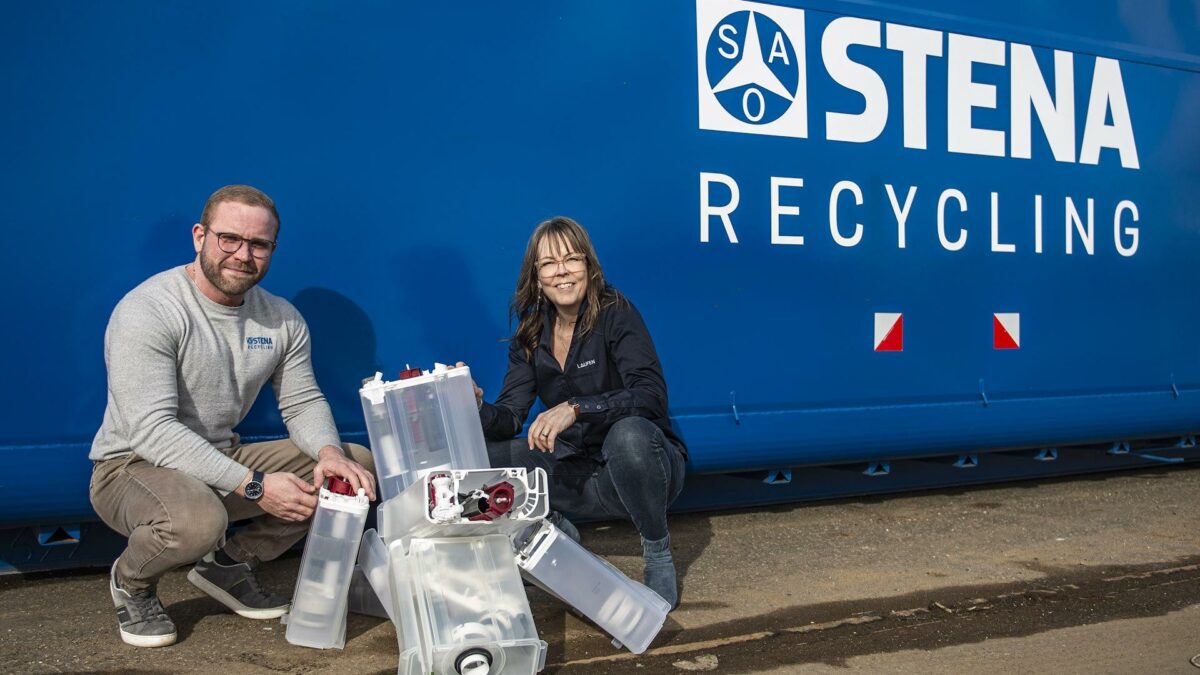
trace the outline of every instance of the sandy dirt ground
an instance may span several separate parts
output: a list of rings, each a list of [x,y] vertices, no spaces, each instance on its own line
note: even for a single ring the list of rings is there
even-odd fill
[[[1197,673],[1200,653],[1200,467],[1193,466],[750,510],[673,515],[672,536],[682,578],[683,601],[645,655],[616,651],[600,631],[536,588],[528,592],[540,634],[548,644],[546,673],[957,673],[980,672],[1083,673]],[[24,672],[395,673],[398,655],[395,629],[388,621],[352,614],[344,651],[319,651],[290,646],[278,621],[255,622],[233,615],[185,581],[186,568],[167,575],[159,592],[181,635],[178,645],[150,651],[121,644],[103,570],[0,577],[0,672]],[[584,544],[640,580],[637,535],[627,523],[583,524]],[[300,560],[293,554],[263,567],[263,580],[280,592],[290,591]]]

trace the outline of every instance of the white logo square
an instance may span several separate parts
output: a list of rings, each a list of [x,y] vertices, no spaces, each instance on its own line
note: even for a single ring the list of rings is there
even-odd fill
[[[805,56],[804,10],[737,0],[696,0],[697,21],[698,103],[699,129],[802,138],[807,138],[807,102]]]

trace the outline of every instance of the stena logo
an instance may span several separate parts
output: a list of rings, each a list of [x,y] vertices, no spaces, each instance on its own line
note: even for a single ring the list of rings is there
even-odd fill
[[[700,128],[705,129],[803,138],[807,136],[807,117],[804,54],[804,10],[733,1],[703,2],[697,1]]]
[[[272,338],[264,336],[257,337],[246,337],[246,348],[250,350],[273,350],[273,343]]]
[[[1055,162],[1097,165],[1103,158],[1126,169],[1141,169],[1133,125],[1119,60],[1053,49],[1040,64],[1032,45],[841,15],[823,26],[818,20],[812,34],[813,70],[822,69],[835,86],[858,93],[864,102],[861,110],[819,109],[812,113],[823,117],[825,140],[852,143],[875,142],[890,123],[902,125],[904,148],[927,150],[931,136],[940,136],[951,153],[1031,159],[1035,136],[1042,135]],[[809,138],[805,14],[803,10],[738,0],[696,0],[699,129],[798,138]],[[886,74],[857,59],[853,50],[875,49],[886,55],[900,75]],[[982,123],[974,112],[990,110],[1008,112],[1008,124]],[[945,109],[946,117],[928,115],[930,106]],[[1082,126],[1078,123],[1077,108],[1085,110]],[[891,108],[890,100],[903,101],[898,110]],[[1086,83],[1087,89],[1076,90],[1075,81]]]
[[[1086,165],[1141,169],[1134,126],[1120,61],[1108,57],[877,20],[739,0],[696,0],[699,129],[808,140],[810,114],[817,140],[851,144],[884,143],[869,177],[825,174],[818,163],[813,175],[735,176],[711,166],[699,173],[699,242],[709,244],[713,223],[719,223],[729,244],[739,244],[738,227],[762,218],[738,212],[743,194],[738,181],[757,180],[769,187],[770,244],[803,247],[810,232],[824,230],[836,246],[854,249],[868,236],[893,238],[897,249],[907,248],[907,225],[915,202],[928,214],[912,220],[915,227],[936,227],[937,241],[946,252],[961,251],[971,241],[995,254],[1044,253],[1052,245],[1067,255],[1096,255],[1097,230],[1111,227],[1113,250],[1124,258],[1137,254],[1140,238],[1138,204],[1107,183],[1100,195],[1048,194],[1047,185],[1026,185],[1034,193],[1001,199],[999,190],[963,190],[954,186],[962,171],[928,186],[911,184],[893,154],[900,149]],[[890,204],[894,222],[884,225],[877,216]],[[985,232],[976,222],[980,210],[989,215]],[[862,100],[848,107],[841,89]],[[893,167],[898,177],[880,176],[881,167]],[[762,153],[764,145],[756,142],[745,150]],[[789,152],[787,145],[771,144],[772,151]],[[815,224],[821,212],[828,214],[821,226]]]

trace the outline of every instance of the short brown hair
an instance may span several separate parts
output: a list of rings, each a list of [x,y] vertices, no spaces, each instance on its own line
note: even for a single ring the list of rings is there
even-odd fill
[[[200,223],[206,230],[210,226],[213,213],[218,205],[223,202],[235,202],[251,206],[257,206],[267,209],[272,215],[276,223],[278,236],[280,224],[280,218],[273,200],[261,190],[248,185],[228,185],[217,190],[208,198],[201,215]]]

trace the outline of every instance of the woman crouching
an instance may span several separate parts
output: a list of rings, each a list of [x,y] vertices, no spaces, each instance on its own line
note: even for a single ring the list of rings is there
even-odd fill
[[[642,537],[645,583],[674,607],[678,606],[678,588],[668,529],[666,510],[679,494],[684,482],[686,449],[669,424],[667,388],[652,339],[637,309],[606,281],[587,232],[576,221],[559,216],[539,224],[529,240],[509,312],[519,323],[510,341],[509,362],[501,393],[493,403],[483,403],[481,390],[475,388],[491,463],[495,467],[543,468],[548,476],[552,520],[567,534],[578,540],[578,533],[566,518],[603,519],[622,518],[631,520]],[[536,397],[548,407],[530,424],[526,438],[515,440]]]

